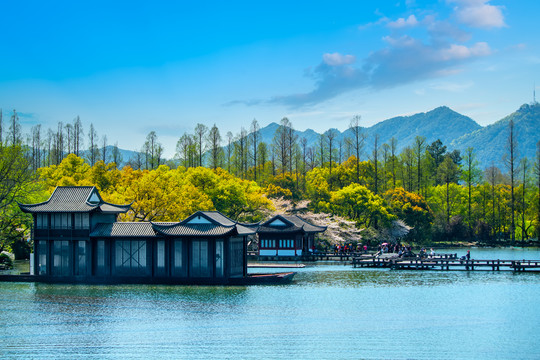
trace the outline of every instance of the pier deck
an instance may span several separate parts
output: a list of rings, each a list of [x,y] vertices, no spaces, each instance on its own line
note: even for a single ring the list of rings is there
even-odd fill
[[[474,271],[478,270],[523,272],[524,271],[540,271],[540,260],[482,260],[478,259],[462,260],[455,258],[437,258],[415,259],[385,258],[380,258],[375,257],[368,259],[362,259],[356,258],[352,260],[353,267],[389,268],[399,270],[451,270]]]

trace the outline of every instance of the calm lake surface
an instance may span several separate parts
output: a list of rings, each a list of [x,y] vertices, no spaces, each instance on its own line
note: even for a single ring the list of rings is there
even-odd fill
[[[395,271],[383,269],[353,269],[351,265],[319,264],[298,270],[294,283],[286,286],[255,286],[249,287],[124,285],[120,286],[55,285],[25,283],[0,283],[0,358],[9,359],[282,359],[540,359],[540,273],[437,271]],[[471,249],[471,258],[540,259],[540,249]],[[440,251],[464,255],[464,249]],[[250,269],[255,272],[265,271],[261,269]]]

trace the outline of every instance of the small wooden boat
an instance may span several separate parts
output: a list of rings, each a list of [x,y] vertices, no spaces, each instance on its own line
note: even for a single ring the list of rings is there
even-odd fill
[[[234,285],[279,285],[288,284],[292,281],[294,276],[297,272],[286,272],[282,273],[256,274],[250,274],[246,277],[242,278],[233,278],[229,279],[229,284]]]

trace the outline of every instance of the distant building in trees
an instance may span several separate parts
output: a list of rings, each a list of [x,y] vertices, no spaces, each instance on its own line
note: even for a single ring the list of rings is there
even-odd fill
[[[309,255],[315,248],[315,234],[326,231],[326,227],[313,225],[296,215],[277,215],[260,225],[258,232],[259,240],[259,256],[302,256]]]

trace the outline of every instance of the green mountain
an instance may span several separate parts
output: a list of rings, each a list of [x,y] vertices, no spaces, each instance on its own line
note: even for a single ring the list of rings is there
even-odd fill
[[[480,125],[470,118],[456,112],[445,106],[442,106],[428,112],[415,114],[410,116],[402,116],[389,119],[376,124],[369,128],[365,129],[367,137],[368,150],[376,133],[380,136],[380,144],[389,143],[391,138],[394,137],[398,140],[398,153],[402,150],[413,143],[416,136],[422,136],[426,138],[426,142],[430,144],[438,139],[444,144],[448,144],[455,139],[468,133],[481,129]]]
[[[366,136],[363,159],[367,157],[366,153],[371,153],[375,135],[379,134],[379,144],[389,143],[391,138],[395,137],[398,141],[398,153],[408,146],[413,144],[416,136],[422,136],[426,138],[426,143],[430,144],[438,139],[451,150],[457,149],[464,153],[469,146],[475,149],[480,168],[484,169],[493,164],[505,172],[503,157],[505,153],[508,131],[508,125],[510,118],[514,120],[519,151],[518,158],[525,156],[532,160],[536,153],[536,144],[540,139],[540,105],[537,103],[532,105],[523,105],[519,110],[489,126],[483,127],[470,118],[456,112],[445,106],[439,107],[430,111],[409,116],[401,116],[392,118],[362,129]],[[320,134],[310,129],[303,131],[294,130],[299,139],[306,138],[308,146],[316,149],[319,145],[318,141]],[[275,130],[280,126],[276,123],[272,123],[261,129],[261,140],[271,145]],[[336,139],[336,145],[347,137],[352,138],[352,132],[348,129],[342,132],[334,129],[337,134]]]
[[[449,149],[458,149],[463,152],[467,147],[471,147],[475,149],[481,168],[483,168],[494,165],[500,168],[503,172],[507,171],[503,159],[507,152],[507,146],[509,131],[508,127],[510,120],[514,120],[515,133],[515,137],[517,141],[518,150],[517,159],[527,157],[530,161],[535,158],[537,141],[540,141],[540,103],[522,105],[517,111],[492,124],[454,139],[449,145]]]
[[[379,134],[379,144],[388,143],[393,136],[398,140],[398,153],[402,150],[413,143],[416,136],[424,136],[428,145],[439,139],[446,145],[457,138],[468,133],[481,129],[480,125],[470,118],[454,111],[447,107],[443,106],[424,113],[420,113],[409,116],[401,116],[388,119],[367,128],[362,128],[362,132],[366,135],[364,150],[365,153],[371,153],[375,135]],[[320,134],[311,129],[303,131],[294,130],[299,139],[306,138],[308,147],[318,148],[318,141]],[[271,145],[275,130],[280,126],[276,123],[272,123],[261,129],[261,140]],[[336,144],[348,137],[353,138],[352,130],[348,129],[342,132],[336,129],[332,129],[336,132]]]

